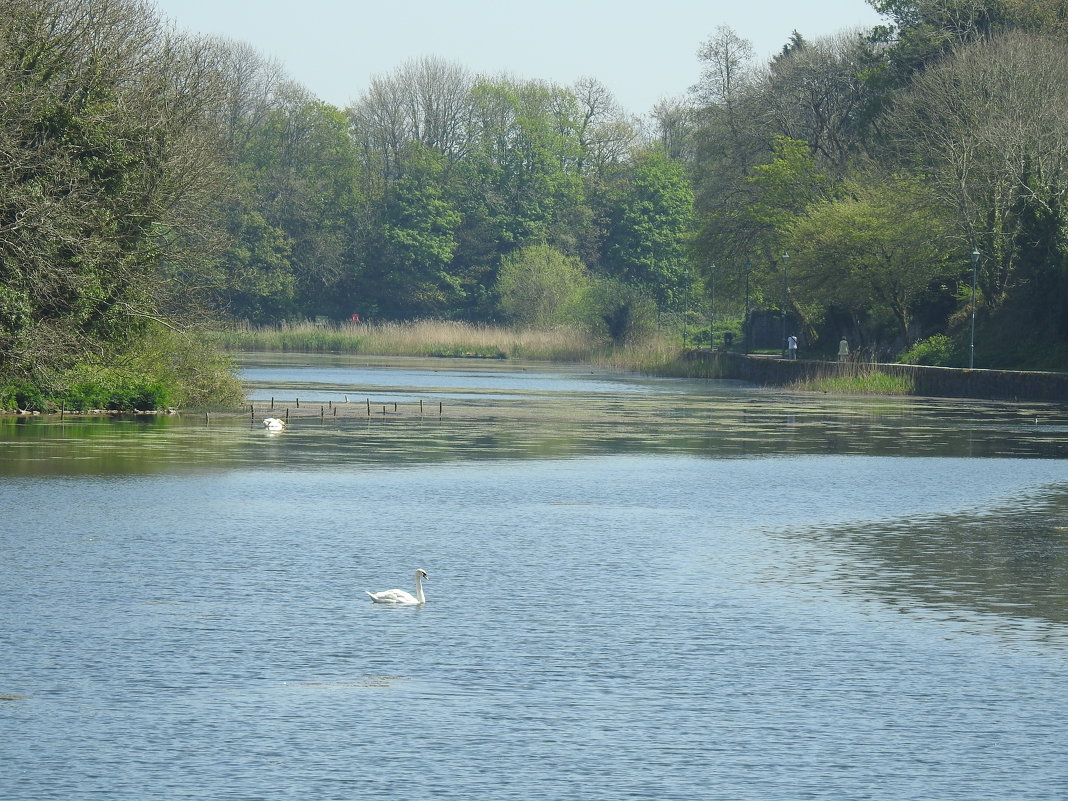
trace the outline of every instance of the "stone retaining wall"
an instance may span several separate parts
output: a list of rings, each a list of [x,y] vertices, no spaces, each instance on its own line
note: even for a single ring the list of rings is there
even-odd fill
[[[895,364],[871,365],[884,373],[911,379],[915,395],[963,398],[1041,401],[1068,403],[1068,373],[967,369]],[[761,385],[781,386],[831,374],[837,370],[848,374],[857,371],[858,365],[818,361],[781,359],[747,355],[721,350],[688,351],[687,358],[707,364],[712,374],[720,377],[738,379]]]

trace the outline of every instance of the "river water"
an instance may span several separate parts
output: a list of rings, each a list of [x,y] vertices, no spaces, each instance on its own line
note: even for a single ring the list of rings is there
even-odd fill
[[[0,420],[0,798],[11,799],[535,799],[1065,799],[1068,786],[1068,407],[797,395],[734,383],[649,379],[577,368],[435,361],[371,362],[329,357],[249,357],[243,368],[256,418],[210,417]],[[425,607],[388,608],[371,604],[363,589],[412,588],[418,566],[430,573]],[[258,419],[289,414],[288,430],[268,433]]]

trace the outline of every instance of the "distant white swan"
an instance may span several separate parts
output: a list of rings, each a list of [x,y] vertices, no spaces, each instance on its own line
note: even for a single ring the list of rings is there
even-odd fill
[[[271,417],[263,419],[263,425],[267,430],[279,431],[284,429],[287,424],[281,419]]]
[[[366,591],[373,603],[409,605],[422,605],[426,602],[421,582],[424,579],[429,581],[429,577],[425,570],[419,569],[415,571],[415,579],[416,591],[414,596],[404,590],[392,589],[376,593]]]

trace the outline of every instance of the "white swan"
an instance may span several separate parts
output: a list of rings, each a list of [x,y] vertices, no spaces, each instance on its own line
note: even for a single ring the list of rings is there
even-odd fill
[[[267,430],[278,431],[283,430],[287,424],[283,420],[276,418],[271,417],[263,419],[263,425]]]
[[[424,579],[429,581],[429,577],[425,570],[419,568],[415,573],[416,592],[414,596],[404,590],[392,589],[376,593],[366,591],[373,603],[409,605],[422,605],[426,602],[421,582]]]

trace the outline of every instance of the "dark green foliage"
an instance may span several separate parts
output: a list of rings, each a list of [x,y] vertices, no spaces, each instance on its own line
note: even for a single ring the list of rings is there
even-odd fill
[[[234,180],[226,209],[231,244],[219,263],[220,289],[218,300],[228,314],[257,323],[322,315],[342,316],[353,311],[343,297],[359,270],[354,241],[360,204],[355,146],[349,134],[345,117],[339,110],[292,89],[276,99],[277,107],[244,122],[241,147],[234,153]]]
[[[142,381],[115,388],[108,399],[107,408],[115,410],[154,410],[166,408],[169,404],[170,394],[168,390],[161,382]]]
[[[44,412],[61,410],[74,411],[102,410],[119,411],[149,411],[166,409],[171,405],[172,393],[162,382],[146,379],[116,378],[114,383],[99,381],[83,381],[56,392],[49,392],[29,382],[21,382],[0,388],[0,409]]]
[[[966,360],[958,344],[949,337],[943,334],[938,334],[916,343],[899,357],[901,363],[931,366],[954,367],[966,366]]]
[[[48,410],[48,399],[39,387],[27,381],[19,381],[5,386],[0,386],[0,409],[7,410],[44,411]]]
[[[71,386],[50,400],[54,408],[57,404],[64,409],[72,411],[101,410],[126,411],[145,411],[166,409],[171,405],[171,392],[162,382],[143,379],[123,379],[114,385],[101,382],[82,382]]]
[[[659,151],[654,150],[638,155],[620,181],[606,239],[605,267],[607,272],[639,288],[654,300],[660,310],[678,310],[688,295],[693,280],[689,257],[689,244],[694,222],[694,196],[682,166]]]
[[[632,285],[618,280],[609,279],[596,282],[587,293],[587,318],[594,334],[616,345],[623,345],[639,341],[655,329],[657,310],[654,302]]]
[[[0,16],[0,238],[0,380],[20,389],[6,395],[4,404],[38,407],[55,403],[62,377],[80,363],[124,358],[123,348],[140,339],[155,322],[195,306],[193,294],[182,283],[180,265],[194,264],[193,253],[205,254],[214,229],[201,215],[207,200],[216,193],[220,166],[210,119],[213,75],[205,68],[203,47],[172,35],[139,0],[41,2],[37,0],[7,0]],[[132,387],[120,402],[158,403],[162,396],[157,390]]]
[[[455,232],[461,221],[460,215],[443,190],[444,165],[441,157],[418,145],[411,145],[407,150],[402,174],[386,193],[369,257],[376,269],[364,277],[364,298],[389,317],[422,316],[441,316],[462,300],[462,280],[453,271],[452,258],[457,246]]]

